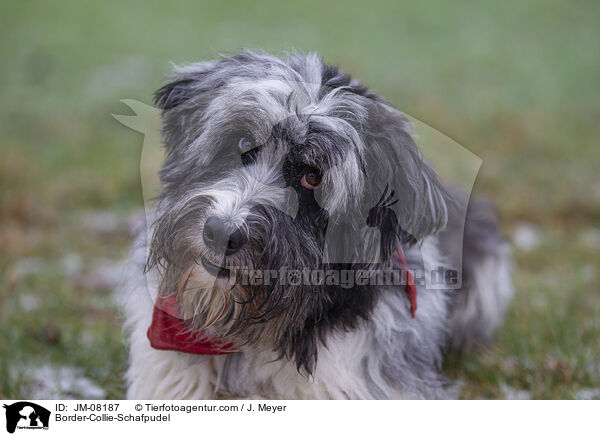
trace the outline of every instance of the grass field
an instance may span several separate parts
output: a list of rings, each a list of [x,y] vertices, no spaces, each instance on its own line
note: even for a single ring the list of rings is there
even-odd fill
[[[199,6],[194,2],[84,2],[4,1],[0,6],[0,307],[0,398],[82,397],[115,399],[124,395],[122,376],[126,360],[119,318],[111,293],[119,260],[128,248],[130,222],[143,208],[139,171],[142,136],[113,120],[111,113],[128,113],[119,100],[130,97],[148,103],[172,62],[183,63],[246,47],[282,52],[291,48],[318,51],[324,58],[350,71],[403,110],[449,136],[484,159],[474,192],[494,198],[503,214],[505,235],[515,242],[516,298],[493,348],[447,364],[448,376],[460,380],[463,398],[600,398],[600,50],[600,2],[513,1],[497,2],[352,2],[241,2]]]

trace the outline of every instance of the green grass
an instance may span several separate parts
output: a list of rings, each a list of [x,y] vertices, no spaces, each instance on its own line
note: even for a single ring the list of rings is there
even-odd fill
[[[100,261],[121,259],[128,245],[127,216],[143,206],[138,172],[142,137],[114,121],[110,113],[128,113],[119,100],[128,97],[149,103],[171,60],[177,63],[206,59],[216,52],[230,52],[246,46],[280,52],[293,48],[318,51],[324,58],[350,71],[407,113],[448,135],[483,159],[475,192],[495,199],[504,217],[504,231],[508,236],[524,221],[538,227],[541,243],[531,251],[516,250],[516,298],[493,348],[446,364],[449,375],[462,381],[464,398],[504,398],[506,386],[528,392],[534,398],[571,398],[580,390],[600,386],[600,251],[592,233],[600,223],[600,117],[599,80],[600,3],[594,2],[423,2],[405,5],[393,1],[350,5],[346,2],[237,2],[200,6],[191,1],[165,4],[142,2],[3,2],[0,8],[0,147],[0,398],[22,397],[33,391],[27,368],[45,365],[75,367],[114,398],[124,395],[122,376],[126,359],[118,317],[108,284],[94,279]],[[115,214],[117,224],[105,230],[82,219],[98,210]]]

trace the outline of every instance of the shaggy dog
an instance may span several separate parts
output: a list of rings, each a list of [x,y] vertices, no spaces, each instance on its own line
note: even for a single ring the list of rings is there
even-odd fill
[[[498,234],[493,214],[485,203],[469,200],[442,183],[412,140],[410,120],[359,82],[313,55],[293,54],[284,59],[247,50],[237,55],[175,68],[172,81],[156,92],[155,102],[162,112],[165,161],[159,173],[163,188],[146,226],[141,225],[128,270],[126,289],[122,289],[130,349],[130,363],[127,375],[129,398],[180,399],[236,398],[331,399],[445,398],[454,395],[440,369],[444,352],[488,342],[512,295],[508,246]]]

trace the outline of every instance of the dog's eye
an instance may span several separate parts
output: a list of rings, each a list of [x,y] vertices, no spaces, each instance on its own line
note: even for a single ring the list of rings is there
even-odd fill
[[[305,188],[311,190],[315,189],[321,182],[322,178],[322,175],[317,171],[311,171],[305,174],[304,174],[301,180],[301,185]]]
[[[253,139],[248,137],[240,137],[237,145],[239,150],[242,154],[246,153],[254,148],[255,143]]]

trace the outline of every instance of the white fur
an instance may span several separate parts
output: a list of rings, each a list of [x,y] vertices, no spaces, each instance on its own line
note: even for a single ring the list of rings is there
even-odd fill
[[[497,251],[488,255],[480,261],[474,271],[472,282],[469,286],[470,292],[466,293],[460,310],[454,311],[451,322],[453,331],[464,332],[474,328],[478,329],[476,336],[485,341],[490,341],[494,331],[501,325],[507,308],[514,295],[514,291],[510,273],[512,269],[511,250],[509,244],[505,242],[499,246]],[[462,332],[455,336],[463,335]],[[469,341],[468,337],[463,339]]]

